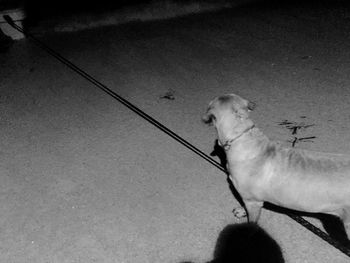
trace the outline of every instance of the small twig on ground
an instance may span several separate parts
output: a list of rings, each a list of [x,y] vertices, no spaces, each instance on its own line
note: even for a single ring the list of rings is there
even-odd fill
[[[169,91],[165,93],[165,94],[159,97],[162,99],[175,100],[175,96],[174,96],[173,92]]]
[[[292,147],[295,147],[296,143],[300,141],[304,141],[311,140],[316,138],[316,136],[312,136],[308,137],[301,137],[303,138],[294,137],[294,139],[290,141],[288,141],[292,143]],[[311,142],[313,142],[312,140]]]

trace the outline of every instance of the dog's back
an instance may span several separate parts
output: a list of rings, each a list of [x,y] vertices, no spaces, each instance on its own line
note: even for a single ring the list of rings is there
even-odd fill
[[[350,157],[345,155],[331,154],[283,147],[270,141],[263,151],[261,155],[264,160],[259,173],[262,173],[259,177],[267,178],[269,187],[266,190],[268,201],[295,209],[313,212],[328,212],[339,209],[345,206],[350,207]]]

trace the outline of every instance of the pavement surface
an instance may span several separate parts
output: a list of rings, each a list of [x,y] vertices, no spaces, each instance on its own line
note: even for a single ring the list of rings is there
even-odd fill
[[[0,262],[116,262],[121,263],[203,261],[211,260],[218,235],[226,225],[240,222],[232,215],[232,208],[239,205],[230,191],[225,174],[190,151],[53,58],[28,40],[16,41],[0,58]],[[226,93],[236,93],[255,102],[257,106],[251,118],[270,138],[289,145],[294,141],[296,147],[329,152],[350,153],[349,113],[350,109],[350,49],[349,45],[350,11],[346,6],[321,4],[317,6],[275,6],[253,5],[168,20],[103,27],[76,32],[44,34],[40,39],[52,48],[117,93],[208,154],[212,153],[215,137],[214,130],[201,123],[201,116],[211,98]],[[328,262],[341,263],[350,261],[348,257],[286,216],[264,209],[259,223],[281,247],[285,262]],[[301,126],[294,135],[287,126],[286,122]]]

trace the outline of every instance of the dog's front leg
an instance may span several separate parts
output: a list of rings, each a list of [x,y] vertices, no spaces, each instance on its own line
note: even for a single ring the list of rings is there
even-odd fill
[[[257,222],[259,218],[261,213],[261,209],[263,205],[263,202],[253,201],[244,201],[246,210],[248,215],[248,221],[251,222]]]

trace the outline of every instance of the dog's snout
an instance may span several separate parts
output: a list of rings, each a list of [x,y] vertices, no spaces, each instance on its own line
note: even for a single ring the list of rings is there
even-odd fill
[[[202,117],[202,121],[206,124],[210,124],[208,125],[212,124],[215,119],[215,118],[214,114],[213,114],[209,112],[208,112]]]

